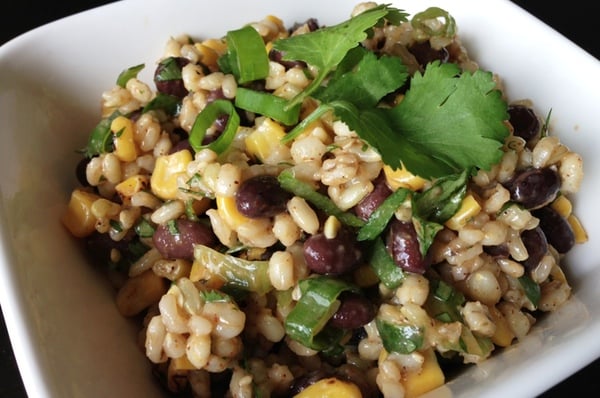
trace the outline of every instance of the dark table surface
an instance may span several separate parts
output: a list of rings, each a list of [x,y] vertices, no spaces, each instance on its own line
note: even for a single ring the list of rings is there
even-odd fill
[[[552,2],[529,0],[515,0],[514,2],[527,10],[600,60],[600,42],[596,35],[588,33],[598,23],[594,3],[583,0],[572,0],[567,9],[564,2]],[[32,0],[6,1],[2,8],[4,23],[0,24],[0,45],[12,38],[33,28],[69,15],[107,3],[112,1],[87,0],[39,2]],[[27,397],[19,373],[13,354],[3,317],[0,316],[0,397],[21,398]],[[571,396],[575,397],[584,392],[597,390],[600,385],[600,358],[540,396],[542,398]]]

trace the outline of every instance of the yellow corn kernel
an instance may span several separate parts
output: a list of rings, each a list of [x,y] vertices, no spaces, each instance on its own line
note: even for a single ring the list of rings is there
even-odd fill
[[[238,210],[236,204],[235,197],[228,197],[217,195],[216,200],[217,210],[219,215],[223,220],[231,229],[235,230],[241,225],[250,221],[251,219],[241,214]]]
[[[114,153],[121,161],[128,162],[135,160],[138,154],[136,145],[134,141],[134,129],[133,122],[128,118],[124,116],[118,116],[111,122],[111,131],[115,136],[114,141],[115,149]]]
[[[360,287],[368,287],[373,286],[379,283],[379,279],[373,269],[370,265],[363,265],[356,269],[353,273],[353,278],[355,283]]]
[[[557,280],[565,284],[568,284],[567,281],[566,277],[562,269],[558,264],[554,264],[554,265],[551,270],[550,274],[553,280]]]
[[[423,352],[424,360],[421,370],[418,372],[407,373],[405,378],[402,383],[405,389],[405,398],[410,398],[419,396],[438,387],[442,386],[445,382],[444,374],[439,365],[434,350],[430,348]]]
[[[190,281],[195,282],[202,281],[203,286],[209,289],[220,289],[226,282],[221,276],[211,273],[209,269],[205,265],[198,261],[194,261],[191,268],[189,277]]]
[[[581,243],[587,242],[588,236],[586,231],[578,218],[573,213],[566,218],[571,227],[574,233],[575,243]]]
[[[407,188],[413,191],[417,191],[423,188],[427,180],[415,175],[410,172],[403,166],[399,169],[393,169],[388,165],[384,165],[383,169],[386,179],[386,181],[390,188],[395,191],[399,188]]]
[[[466,223],[480,212],[481,208],[480,204],[477,201],[471,194],[467,194],[463,200],[460,208],[450,219],[446,221],[445,225],[449,228],[453,230],[458,230],[466,225]]]
[[[115,186],[115,190],[123,197],[130,197],[136,193],[144,189],[148,186],[149,182],[148,176],[142,175],[135,175],[128,178]]]
[[[168,200],[177,198],[178,192],[178,185],[177,180],[180,175],[186,175],[186,171],[188,164],[192,161],[193,157],[189,150],[185,149],[172,154],[159,156],[156,160],[154,170],[150,180],[152,192],[161,199]]]
[[[566,218],[570,216],[572,211],[572,204],[570,200],[565,196],[564,195],[560,195],[552,202],[551,207],[558,213],[563,217]]]
[[[79,238],[88,236],[95,231],[95,226],[97,219],[93,214],[92,210],[92,206],[95,201],[101,198],[100,196],[80,189],[75,189],[71,194],[70,200],[67,207],[66,212],[62,215],[61,220],[62,224],[67,228],[72,235]]]
[[[208,39],[199,43],[195,43],[195,47],[200,54],[202,63],[208,67],[211,71],[215,71],[219,68],[217,62],[219,57],[226,52],[227,48],[226,44],[223,40],[215,39]]]
[[[507,347],[511,345],[515,337],[515,335],[511,328],[509,323],[500,310],[499,310],[494,306],[488,306],[489,312],[492,319],[496,327],[495,333],[491,338],[495,345],[502,347]]]
[[[121,206],[117,203],[111,201],[105,198],[100,198],[92,203],[91,210],[92,214],[97,218],[109,218],[118,215],[121,210]]]
[[[275,153],[283,145],[280,141],[285,135],[284,128],[278,123],[266,117],[263,122],[259,124],[255,130],[245,138],[246,152],[264,162],[268,158],[270,154]]]
[[[183,355],[183,356],[176,358],[172,358],[171,361],[170,366],[172,366],[174,370],[193,370],[198,369],[188,360],[187,355]]]
[[[363,398],[359,388],[353,383],[340,380],[334,377],[330,377],[319,380],[303,390],[298,394],[293,397],[296,398],[337,398],[341,397],[348,398]]]
[[[210,38],[205,40],[201,42],[201,44],[208,48],[212,49],[219,57],[227,52],[227,45],[225,41],[221,39],[214,38]]]

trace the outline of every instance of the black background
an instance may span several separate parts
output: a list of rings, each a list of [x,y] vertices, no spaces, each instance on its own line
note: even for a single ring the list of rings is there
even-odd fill
[[[600,60],[599,40],[597,34],[591,34],[590,31],[597,31],[598,17],[593,1],[579,0],[564,2],[550,2],[539,0],[519,0],[514,2],[533,14]],[[69,15],[110,2],[85,0],[73,1],[51,1],[45,2],[17,0],[3,2],[0,11],[3,21],[0,25],[0,45],[12,38],[33,28]],[[14,358],[3,317],[0,317],[0,397],[25,398],[26,394]],[[544,398],[554,397],[579,396],[588,391],[597,391],[600,386],[600,358],[540,396]],[[515,62],[527,62],[527,60],[515,60]],[[591,76],[592,80],[600,77]]]

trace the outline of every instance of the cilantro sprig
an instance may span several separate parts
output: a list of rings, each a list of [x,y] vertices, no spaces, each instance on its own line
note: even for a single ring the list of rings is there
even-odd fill
[[[406,20],[406,16],[400,10],[384,5],[378,5],[348,20],[336,25],[319,29],[307,34],[293,36],[275,41],[273,47],[284,54],[282,59],[288,61],[301,60],[318,69],[318,74],[307,88],[292,99],[289,105],[290,108],[301,102],[320,86],[325,79],[344,58],[349,51],[359,45],[368,35],[367,31],[388,15],[397,23]]]
[[[317,108],[282,140],[288,142],[299,134],[306,125],[331,110],[365,141],[379,152],[384,163],[396,168],[403,166],[414,174],[428,179],[437,178],[475,168],[488,170],[503,156],[502,145],[509,132],[505,122],[508,118],[507,106],[490,72],[479,70],[474,72],[462,71],[458,65],[436,61],[427,65],[423,73],[418,72],[411,78],[399,58],[379,56],[360,47],[361,42],[367,38],[370,30],[385,20],[392,24],[407,21],[405,12],[382,4],[341,23],[305,34],[277,40],[273,46],[283,53],[283,59],[304,61],[319,71],[307,88],[295,96],[287,105],[287,110],[311,96],[321,102]],[[443,17],[445,21],[443,32],[435,34],[455,35],[455,20],[445,11],[437,8],[417,15],[412,22],[422,28],[427,25],[427,19]],[[394,108],[383,108],[378,105],[383,97],[405,85],[410,78],[410,83],[402,101]]]

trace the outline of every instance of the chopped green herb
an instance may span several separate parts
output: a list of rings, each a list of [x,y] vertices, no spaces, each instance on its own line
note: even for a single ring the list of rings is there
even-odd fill
[[[170,234],[176,236],[174,235],[179,235],[180,233],[176,220],[169,220],[167,223],[167,228]]]
[[[325,276],[319,276],[303,280],[299,283],[302,295],[292,310],[285,319],[285,330],[289,336],[307,347],[320,351],[336,346],[343,335],[343,330],[326,325],[329,320],[339,307],[340,303],[337,297],[344,291],[349,291],[357,289],[341,280]]]
[[[361,227],[356,238],[360,241],[365,240],[370,240],[374,239],[381,234],[400,205],[404,202],[411,191],[407,189],[400,188],[395,191],[389,196],[384,201],[371,215],[367,221],[367,223]]]
[[[110,225],[113,230],[118,233],[123,231],[123,226],[120,221],[111,219],[109,222]]]
[[[139,221],[134,227],[134,230],[139,237],[145,238],[152,237],[155,231],[155,227],[145,218],[142,217]]]
[[[536,309],[538,307],[541,296],[541,290],[539,284],[535,283],[528,275],[524,275],[518,278],[518,279],[527,297],[531,302]]]
[[[158,72],[155,77],[155,80],[161,82],[165,81],[178,80],[182,79],[181,68],[176,58],[171,56],[164,59],[159,62]]]
[[[318,70],[318,74],[306,89],[293,98],[289,105],[290,108],[300,103],[321,85],[330,72],[334,70],[350,50],[358,46],[360,42],[367,38],[366,31],[370,29],[389,14],[393,12],[394,20],[398,21],[401,14],[397,9],[391,8],[386,5],[378,5],[348,20],[336,25],[319,29],[302,35],[297,35],[275,41],[273,47],[283,53],[283,59],[288,61],[301,60],[314,67]]]
[[[116,84],[123,88],[125,87],[127,82],[132,78],[136,78],[138,74],[145,66],[145,64],[138,64],[140,65],[133,66],[125,70],[120,73],[117,79]]]
[[[404,272],[395,262],[387,250],[382,238],[378,237],[373,243],[370,253],[369,260],[369,264],[383,285],[390,289],[394,289],[401,285],[405,278]]]
[[[424,333],[421,327],[409,324],[394,324],[377,318],[376,323],[384,348],[389,352],[396,352],[402,354],[409,354],[421,348],[424,341]]]
[[[342,211],[329,197],[316,191],[308,184],[294,177],[293,173],[290,169],[286,169],[278,175],[278,180],[282,188],[293,193],[293,194],[303,198],[327,214],[335,216],[341,222],[349,226],[360,227],[365,224],[363,220],[351,213]]]
[[[95,127],[90,135],[87,146],[83,151],[86,157],[90,158],[103,153],[111,152],[114,148],[113,135],[110,128],[112,121],[117,117],[122,115],[119,111],[115,111],[108,117],[101,120]]]
[[[181,104],[181,100],[175,96],[163,93],[158,93],[151,101],[146,104],[142,110],[142,114],[148,112],[152,110],[162,110],[169,115],[176,115],[179,111]]]

